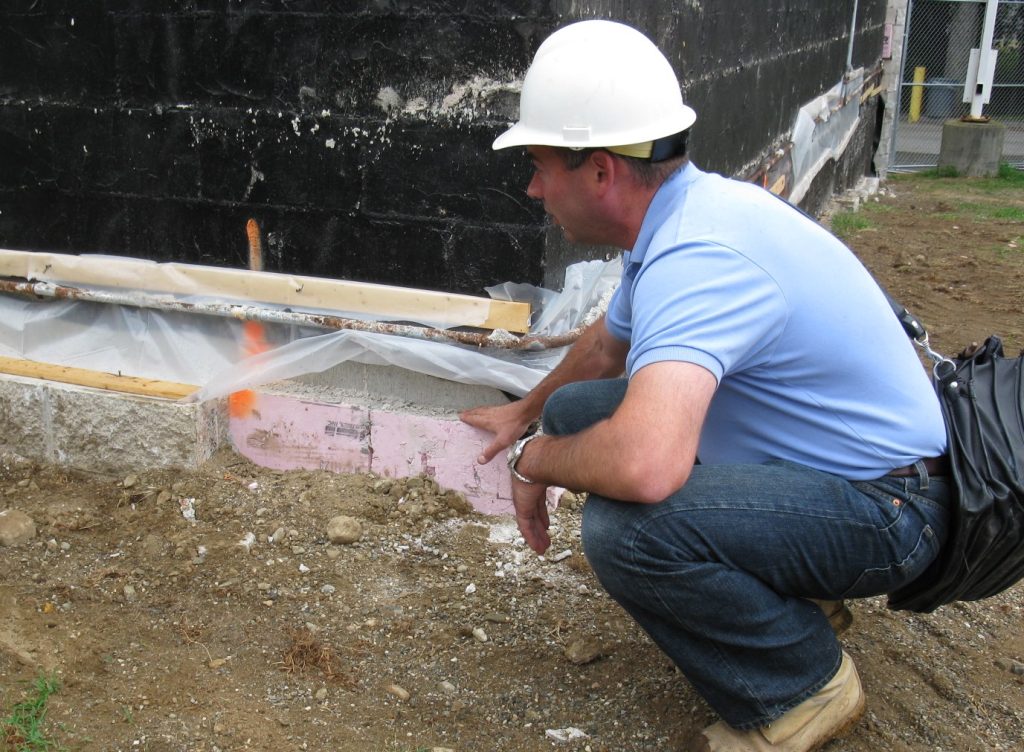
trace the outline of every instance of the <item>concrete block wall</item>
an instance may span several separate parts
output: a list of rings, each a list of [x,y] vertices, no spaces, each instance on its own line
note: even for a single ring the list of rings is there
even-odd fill
[[[474,293],[502,280],[559,283],[563,266],[587,255],[584,249],[560,249],[545,234],[543,212],[523,195],[530,168],[521,153],[493,153],[489,142],[516,114],[518,84],[537,46],[552,29],[572,20],[597,17],[623,19],[643,29],[668,53],[700,118],[691,141],[694,158],[704,168],[742,176],[784,143],[798,107],[837,84],[845,71],[852,7],[846,0],[652,0],[644,3],[610,0],[355,1],[190,0],[162,5],[138,0],[10,0],[0,9],[0,247],[113,254],[237,267],[246,265],[245,221],[253,216],[264,228],[266,269]],[[860,0],[852,65],[871,67],[880,59],[885,0]]]

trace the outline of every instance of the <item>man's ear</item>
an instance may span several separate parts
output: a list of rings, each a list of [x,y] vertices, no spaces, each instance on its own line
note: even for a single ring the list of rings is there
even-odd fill
[[[610,153],[602,149],[596,149],[589,156],[595,179],[598,190],[602,193],[606,191],[613,185],[616,175],[620,168],[620,165],[615,157]]]

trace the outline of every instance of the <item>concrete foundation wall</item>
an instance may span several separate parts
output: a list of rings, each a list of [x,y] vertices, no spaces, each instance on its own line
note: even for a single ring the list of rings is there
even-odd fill
[[[26,459],[92,471],[116,473],[155,467],[197,467],[228,441],[228,419],[221,403],[211,402],[200,405],[188,405],[162,399],[142,397],[33,379],[4,375],[0,379],[0,443]]]
[[[0,246],[19,249],[109,253],[228,266],[246,266],[245,222],[253,216],[264,229],[266,269],[474,293],[503,280],[560,282],[563,266],[587,254],[547,242],[542,211],[524,196],[529,164],[519,152],[492,153],[490,141],[516,114],[518,84],[537,46],[551,30],[571,20],[600,17],[626,20],[647,32],[669,56],[699,117],[691,142],[694,159],[705,169],[745,176],[784,144],[798,107],[837,84],[846,69],[852,6],[844,0],[710,0],[630,2],[623,0],[484,0],[475,3],[301,0],[297,2],[201,0],[162,4],[133,0],[12,0],[0,12]],[[871,68],[879,61],[885,12],[883,0],[860,1],[851,64]]]
[[[457,420],[457,410],[477,404],[503,402],[505,398],[497,391],[456,385],[398,369],[353,365],[323,376],[329,385],[310,380],[280,383],[248,394],[245,410],[228,409],[224,401],[191,404],[0,374],[0,453],[8,450],[27,460],[93,472],[128,474],[154,468],[197,468],[222,447],[230,447],[258,465],[280,470],[307,469],[376,474],[385,477],[429,476],[444,488],[462,493],[478,511],[495,514],[511,512],[511,484],[502,455],[484,467],[475,462],[492,437]],[[361,377],[387,377],[374,389],[358,386]],[[561,489],[551,489],[548,501],[555,504]],[[418,400],[415,407],[405,400]]]

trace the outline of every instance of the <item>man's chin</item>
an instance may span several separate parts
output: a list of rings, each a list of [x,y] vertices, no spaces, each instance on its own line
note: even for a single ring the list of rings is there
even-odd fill
[[[571,243],[576,241],[576,239],[572,232],[564,226],[560,224],[556,221],[552,220],[551,225],[559,230],[566,241]]]

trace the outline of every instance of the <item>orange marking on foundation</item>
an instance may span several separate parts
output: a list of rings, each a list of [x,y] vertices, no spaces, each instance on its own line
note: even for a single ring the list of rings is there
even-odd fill
[[[262,323],[255,321],[244,321],[241,348],[243,357],[250,357],[271,349]],[[247,418],[253,413],[258,399],[256,393],[248,388],[230,394],[228,400],[229,416],[237,418]],[[248,219],[246,227],[249,250],[249,266],[252,271],[262,271],[262,248],[259,224],[253,219]]]
[[[228,398],[228,405],[229,413],[231,417],[243,419],[249,417],[254,411],[257,401],[257,394],[252,390],[246,389],[231,393]]]

